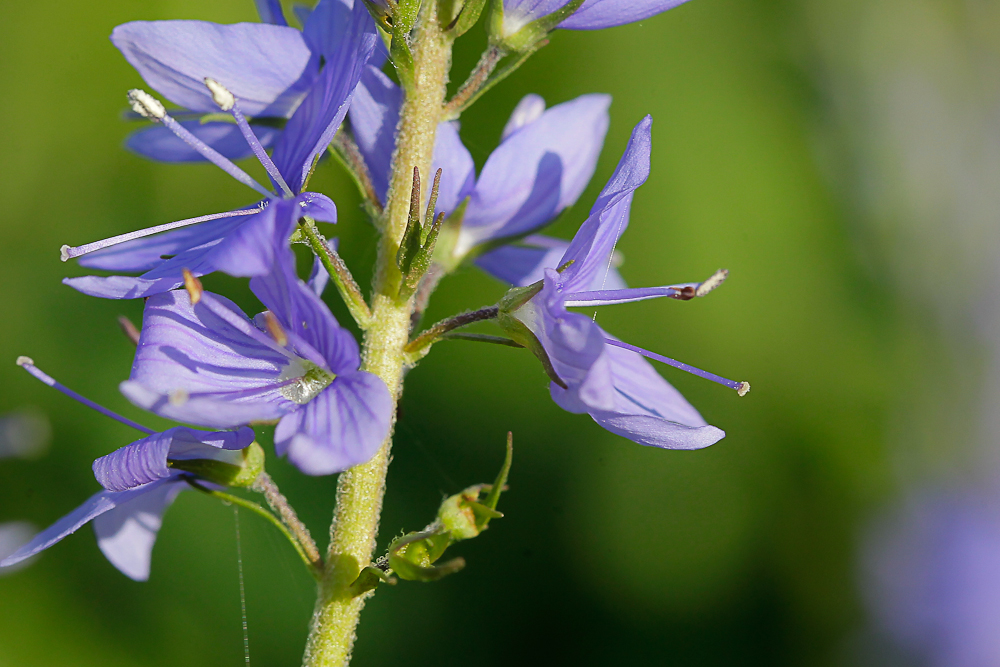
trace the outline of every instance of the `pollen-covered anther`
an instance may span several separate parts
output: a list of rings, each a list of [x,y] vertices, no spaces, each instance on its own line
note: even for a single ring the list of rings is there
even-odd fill
[[[70,257],[71,246],[65,244],[60,247],[60,257],[61,261],[66,262]]]
[[[265,325],[270,335],[282,348],[288,344],[288,337],[285,331],[274,315],[269,311],[264,311],[264,317]]]
[[[162,120],[166,115],[166,110],[162,103],[152,96],[141,89],[131,89],[128,93],[129,102],[133,110],[144,117],[153,120]]]
[[[18,357],[16,361],[17,365],[22,367],[27,366],[34,366],[34,361],[29,357],[23,355]]]
[[[199,303],[202,297],[203,289],[202,285],[199,279],[192,274],[186,267],[183,271],[184,286],[188,293],[190,301],[193,306]]]
[[[184,405],[189,400],[189,395],[187,391],[183,389],[177,389],[170,392],[168,397],[171,405],[176,406]]]
[[[235,97],[226,87],[211,77],[205,77],[204,82],[211,94],[214,102],[219,106],[222,111],[229,111],[235,106]]]
[[[698,285],[695,290],[695,297],[701,297],[706,295],[721,285],[725,281],[728,276],[728,269],[720,269],[706,280]],[[749,390],[749,385],[747,385],[747,390]]]
[[[740,397],[742,397],[749,393],[751,387],[750,386],[749,382],[741,381],[737,390],[737,392]]]

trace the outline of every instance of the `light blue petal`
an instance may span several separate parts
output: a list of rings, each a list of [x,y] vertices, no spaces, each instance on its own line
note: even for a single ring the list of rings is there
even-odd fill
[[[163,125],[157,124],[132,133],[126,140],[126,147],[142,156],[156,161],[182,163],[205,162],[205,158]],[[186,120],[179,123],[199,139],[218,152],[231,160],[243,159],[252,155],[252,151],[237,126],[231,123],[214,121],[203,123],[199,120]],[[262,145],[266,148],[270,147],[280,134],[281,130],[270,126],[254,124],[252,129]]]

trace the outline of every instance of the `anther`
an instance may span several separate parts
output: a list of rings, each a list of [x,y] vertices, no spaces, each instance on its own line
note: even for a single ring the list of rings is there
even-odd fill
[[[34,366],[34,361],[30,357],[24,356],[19,356],[16,361],[17,365],[23,367],[30,366]]]
[[[60,247],[60,257],[61,261],[65,262],[70,259],[70,252],[73,248],[70,246],[65,244]]]
[[[140,337],[140,333],[136,326],[132,323],[130,319],[123,315],[120,315],[117,320],[120,328],[125,335],[134,345],[138,345]]]
[[[749,382],[743,381],[739,383],[739,387],[737,388],[737,392],[740,397],[742,397],[749,393],[751,387],[750,386]]]
[[[141,89],[132,89],[128,91],[128,99],[133,110],[144,117],[153,120],[162,120],[166,115],[166,110],[162,103],[152,96]]]
[[[285,331],[277,319],[271,311],[265,311],[264,314],[265,325],[270,335],[280,346],[285,347],[288,342],[288,337]]]
[[[183,389],[177,389],[169,393],[169,401],[171,405],[176,406],[184,405],[189,400],[189,395],[187,391]]]
[[[725,281],[728,276],[728,270],[724,269],[720,269],[706,280],[698,285],[695,290],[695,297],[701,297],[706,295],[721,285]],[[749,385],[747,385],[747,392],[749,389]]]
[[[235,106],[235,97],[226,87],[211,77],[205,77],[204,82],[211,94],[214,102],[219,106],[222,111],[229,111]]]
[[[188,293],[192,306],[200,302],[203,292],[203,288],[200,280],[193,275],[188,269],[184,268],[183,271],[184,286]]]

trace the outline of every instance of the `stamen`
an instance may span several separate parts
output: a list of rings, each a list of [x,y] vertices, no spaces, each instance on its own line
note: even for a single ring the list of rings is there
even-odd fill
[[[667,297],[685,301],[695,298],[705,296],[722,284],[728,275],[728,270],[721,269],[701,283],[691,283],[668,286],[645,288],[630,288],[615,290],[600,290],[569,293],[565,295],[564,306],[569,307],[586,307],[610,305],[633,302],[656,298]]]
[[[19,356],[16,363],[23,368],[36,379],[100,413],[150,436],[154,431],[115,413],[84,397],[61,384],[35,366],[31,358],[24,356]]]
[[[132,89],[128,91],[128,99],[133,110],[140,115],[150,120],[159,121],[165,117],[166,111],[162,103],[141,89]]]
[[[61,260],[65,261],[109,247],[140,238],[212,220],[256,214],[263,210],[266,206],[266,200],[260,204],[250,209],[245,209],[201,216],[160,225],[123,234],[99,241],[75,247],[64,245],[60,248]]]
[[[264,311],[264,318],[266,327],[269,333],[275,341],[282,347],[286,347],[288,343],[288,336],[277,319],[271,311]]]
[[[730,388],[736,391],[741,397],[746,395],[750,389],[750,384],[746,382],[740,382],[729,380],[720,376],[697,368],[690,365],[611,338],[605,338],[605,343],[614,346],[634,352],[648,358],[652,359]]]
[[[241,132],[254,154],[264,167],[272,179],[283,191],[289,197],[294,197],[293,193],[283,178],[279,170],[268,155],[246,119],[236,104],[236,99],[232,93],[216,80],[206,77],[203,81],[212,94],[213,99],[221,110],[231,112]]]
[[[242,183],[252,188],[266,197],[272,197],[273,193],[261,185],[248,174],[232,162],[199,139],[169,115],[160,102],[144,91],[137,89],[129,90],[129,98],[135,111],[150,119],[159,121],[179,138],[190,146],[208,160]]]
[[[122,331],[125,335],[134,345],[138,345],[140,338],[140,332],[130,319],[123,315],[118,317],[118,323]]]
[[[185,289],[188,293],[190,301],[192,305],[197,305],[201,300],[203,292],[203,288],[201,282],[186,268],[182,269]]]

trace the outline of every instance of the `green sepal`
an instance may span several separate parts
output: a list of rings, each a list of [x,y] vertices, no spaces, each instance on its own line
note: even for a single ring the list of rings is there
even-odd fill
[[[445,29],[451,32],[454,38],[462,35],[475,25],[483,11],[487,0],[438,0],[438,18],[445,25]]]
[[[393,541],[389,548],[388,558],[390,567],[394,573],[402,579],[428,582],[435,581],[460,570],[465,566],[465,560],[459,557],[438,566],[433,565],[450,543],[447,533],[442,532],[442,527],[433,525],[426,530],[408,534]]]
[[[530,300],[540,292],[543,286],[543,282],[539,281],[529,286],[512,288],[500,301],[496,322],[499,327],[514,341],[529,349],[540,361],[548,377],[559,386],[565,389],[567,385],[557,374],[547,353],[541,343],[522,318],[534,319],[535,309],[534,304],[529,304]]]
[[[425,243],[417,248],[405,271],[399,291],[399,299],[404,300],[409,299],[415,292],[422,278],[429,268],[432,261],[434,249],[441,229],[444,217],[442,212],[438,217],[427,232]],[[420,234],[414,234],[418,243]]]
[[[438,520],[453,541],[459,541],[476,537],[487,528],[489,520],[504,517],[496,509],[501,493],[506,483],[512,461],[512,434],[508,433],[506,456],[500,471],[493,484],[482,484],[469,487],[461,492],[446,499],[439,508]],[[480,503],[480,497],[484,491],[488,496]]]
[[[230,487],[250,487],[264,469],[265,455],[264,451],[255,441],[241,451],[242,461],[240,465],[236,465],[211,459],[194,459],[168,460],[167,464],[170,468],[187,472],[207,481]]]
[[[356,597],[374,589],[382,582],[393,586],[397,583],[396,579],[390,576],[376,565],[369,565],[363,569],[353,583],[349,586],[348,590],[351,597]]]
[[[511,35],[507,36],[502,34],[503,26],[503,15],[499,16],[499,25],[490,24],[492,42],[498,44],[511,51],[520,52],[528,50],[546,38],[549,33],[570,16],[583,4],[584,0],[571,0],[567,4],[554,12],[528,23]],[[500,0],[495,0],[495,4],[499,4]]]

